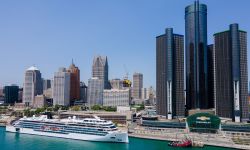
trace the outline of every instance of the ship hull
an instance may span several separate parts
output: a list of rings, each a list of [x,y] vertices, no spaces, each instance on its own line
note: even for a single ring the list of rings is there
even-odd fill
[[[32,129],[26,128],[19,128],[12,126],[6,126],[6,131],[9,132],[25,134],[37,135],[44,136],[54,137],[70,139],[79,140],[91,141],[104,142],[112,142],[123,143],[127,143],[129,142],[128,138],[128,134],[126,132],[122,132],[118,131],[110,132],[106,135],[104,136],[94,135],[86,134],[68,133],[69,134],[55,133],[39,131],[36,131]]]

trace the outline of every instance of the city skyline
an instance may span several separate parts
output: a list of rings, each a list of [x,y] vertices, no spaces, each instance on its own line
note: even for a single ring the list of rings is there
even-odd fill
[[[24,73],[26,69],[34,64],[39,68],[45,79],[49,79],[53,78],[53,74],[60,66],[68,66],[73,58],[81,71],[81,78],[86,84],[91,75],[91,61],[95,55],[106,55],[109,59],[110,72],[109,79],[125,77],[126,72],[124,66],[128,69],[131,80],[133,72],[139,72],[143,73],[145,80],[144,85],[148,88],[151,84],[155,89],[155,36],[161,34],[163,29],[170,27],[174,27],[176,33],[183,34],[185,29],[184,22],[184,8],[191,3],[193,3],[193,0],[189,0],[184,2],[167,1],[160,1],[153,3],[148,1],[126,2],[121,2],[117,7],[113,7],[118,3],[111,1],[94,3],[97,1],[87,3],[81,2],[70,3],[63,1],[59,4],[65,7],[57,7],[56,3],[47,1],[27,3],[23,2],[17,2],[14,4],[10,2],[1,2],[1,16],[4,22],[0,27],[1,33],[0,40],[4,43],[0,44],[2,62],[0,67],[7,71],[1,72],[0,83],[0,87],[10,84],[16,84],[23,87],[24,79]],[[200,3],[205,3],[208,8],[208,44],[213,44],[213,34],[222,31],[227,28],[228,24],[239,23],[241,29],[248,32],[250,31],[250,24],[247,20],[247,14],[242,12],[249,10],[246,8],[250,2],[242,1],[239,3],[236,1],[222,1],[210,0],[212,1],[201,0]],[[28,6],[34,6],[31,8],[22,10]],[[124,16],[122,21],[118,16],[120,15]],[[4,68],[16,68],[8,71]],[[231,11],[234,7],[238,12]],[[223,6],[223,11],[220,11],[220,6]],[[144,7],[137,9],[142,4]],[[87,17],[92,12],[91,18]],[[171,10],[175,15],[171,16]],[[107,8],[102,8],[103,4]],[[68,10],[66,14],[63,10]],[[107,18],[102,21],[102,17]],[[118,39],[114,35],[120,36]],[[248,38],[248,48],[250,42]],[[129,24],[126,20],[130,20]],[[45,5],[50,4],[50,7]],[[12,58],[11,62],[9,58]],[[222,4],[227,3],[227,5]]]

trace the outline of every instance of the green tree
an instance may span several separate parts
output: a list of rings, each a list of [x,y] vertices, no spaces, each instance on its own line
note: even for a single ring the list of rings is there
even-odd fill
[[[81,110],[81,106],[74,106],[70,108],[72,109],[70,110],[75,111],[80,111]]]
[[[42,107],[43,108],[38,108],[35,110],[35,114],[39,114],[43,112],[45,112],[46,108]]]
[[[104,106],[103,108],[105,111],[114,112],[118,109],[116,107],[108,106]]]
[[[100,105],[95,105],[90,108],[93,110],[101,110],[102,109]]]
[[[53,111],[53,107],[49,107],[48,106],[47,111],[51,111],[49,112]]]
[[[57,111],[61,108],[60,105],[56,104],[53,108],[53,111]]]
[[[67,106],[63,106],[62,105],[61,110],[69,110],[69,107]]]
[[[30,109],[25,109],[24,112],[24,116],[30,117],[34,115],[35,115],[35,111],[31,111]]]

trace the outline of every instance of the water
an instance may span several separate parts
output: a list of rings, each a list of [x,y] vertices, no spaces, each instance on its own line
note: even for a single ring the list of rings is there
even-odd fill
[[[84,141],[72,140],[59,138],[39,136],[34,135],[20,134],[5,132],[5,128],[1,127],[0,128],[0,150],[169,150],[173,149],[178,150],[182,148],[178,148],[168,147],[167,142],[163,141],[134,138],[129,138],[129,144],[113,143],[92,142]],[[224,150],[228,148],[223,148],[206,146],[206,147],[201,150]],[[194,150],[192,149],[198,150],[201,148],[183,148],[185,149]]]

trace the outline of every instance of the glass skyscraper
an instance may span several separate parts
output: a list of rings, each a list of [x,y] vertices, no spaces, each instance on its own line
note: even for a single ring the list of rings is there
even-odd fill
[[[195,108],[205,109],[209,107],[208,98],[208,73],[207,38],[207,6],[204,4],[199,4],[199,1],[195,1],[194,4],[190,5],[185,8],[185,38],[186,60],[186,101],[187,109],[197,109]]]
[[[248,93],[247,89],[248,83],[247,60],[247,32],[239,30],[238,24],[230,24],[230,30],[214,34],[214,38],[215,68],[216,72],[215,77],[216,82],[215,83],[215,102],[216,114],[221,117],[230,118],[236,122],[245,121],[249,119],[248,108],[248,99],[247,101]]]
[[[156,81],[157,113],[160,115],[166,116],[168,120],[169,119],[181,117],[185,116],[184,85],[184,39],[183,35],[174,34],[172,28],[167,28],[164,34],[156,37]]]
[[[18,97],[19,87],[15,85],[11,85],[9,86],[5,86],[4,88],[5,102],[5,103],[10,104],[15,104],[13,103],[18,102]]]

